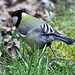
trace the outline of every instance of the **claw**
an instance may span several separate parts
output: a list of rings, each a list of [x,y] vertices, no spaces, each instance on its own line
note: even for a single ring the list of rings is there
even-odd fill
[[[56,56],[56,60],[61,59],[63,59],[63,57],[60,57]]]

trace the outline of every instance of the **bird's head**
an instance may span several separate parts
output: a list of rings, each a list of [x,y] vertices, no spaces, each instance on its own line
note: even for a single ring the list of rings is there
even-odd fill
[[[12,16],[13,22],[16,27],[17,29],[20,23],[22,18],[22,16],[23,16],[27,14],[28,13],[24,10],[18,10],[14,12],[13,12]]]

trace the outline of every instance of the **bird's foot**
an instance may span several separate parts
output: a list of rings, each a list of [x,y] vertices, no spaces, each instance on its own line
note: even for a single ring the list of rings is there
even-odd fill
[[[56,60],[61,59],[63,59],[63,57],[60,57],[56,56]]]

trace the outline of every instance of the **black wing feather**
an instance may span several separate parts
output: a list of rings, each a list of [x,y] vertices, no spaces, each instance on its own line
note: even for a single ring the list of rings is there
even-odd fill
[[[62,35],[62,34],[53,29],[50,25],[46,24],[42,24],[41,27],[44,33],[49,34],[51,34]]]

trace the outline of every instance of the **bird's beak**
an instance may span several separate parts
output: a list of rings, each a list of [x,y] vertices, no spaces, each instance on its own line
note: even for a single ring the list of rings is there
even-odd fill
[[[15,25],[13,28],[12,26],[12,30],[14,30],[15,32],[16,28]]]

